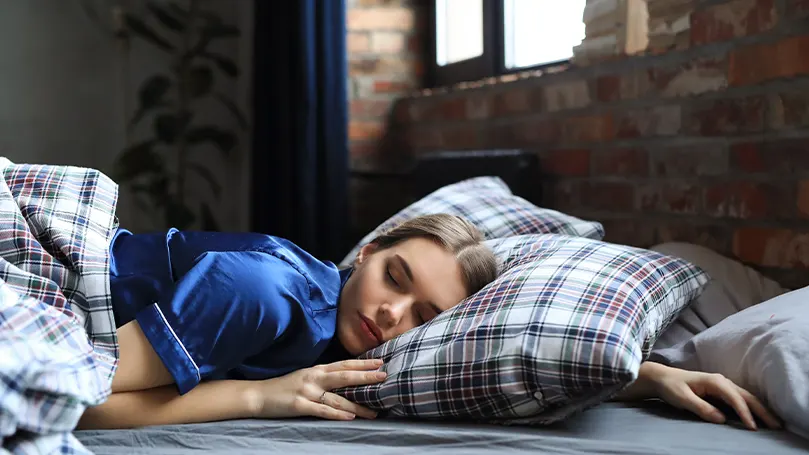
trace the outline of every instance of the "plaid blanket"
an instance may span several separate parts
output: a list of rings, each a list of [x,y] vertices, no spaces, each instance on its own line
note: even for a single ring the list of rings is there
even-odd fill
[[[117,226],[115,211],[119,187],[111,180],[97,170],[63,166],[17,165],[0,156],[2,175],[0,182],[0,437],[3,449],[15,453],[89,453],[71,434],[85,409],[103,402],[108,397],[118,358],[116,333],[109,288],[109,243]]]

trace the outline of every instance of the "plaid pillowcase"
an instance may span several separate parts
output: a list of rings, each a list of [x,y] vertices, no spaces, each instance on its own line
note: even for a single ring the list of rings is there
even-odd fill
[[[384,358],[388,378],[380,384],[342,389],[341,393],[351,401],[394,415],[427,418],[461,418],[503,423],[547,424],[594,405],[617,393],[636,378],[641,362],[666,325],[699,294],[709,279],[701,269],[683,260],[651,251],[583,238],[548,234],[520,236],[488,242],[501,262],[501,274],[493,283],[437,318],[386,343],[362,356]]]
[[[463,217],[477,226],[488,240],[526,234],[552,233],[591,238],[601,240],[605,234],[602,226],[599,222],[587,221],[556,211],[535,206],[528,201],[512,193],[506,183],[498,177],[476,177],[443,187],[405,208],[387,220],[363,238],[344,259],[342,265],[348,265],[353,261],[362,246],[370,242],[384,231],[415,217],[429,214],[444,213]]]

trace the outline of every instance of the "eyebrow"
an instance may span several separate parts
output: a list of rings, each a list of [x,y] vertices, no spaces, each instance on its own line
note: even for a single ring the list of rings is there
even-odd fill
[[[393,255],[397,260],[407,276],[411,283],[414,283],[413,275],[408,263],[398,254]],[[433,301],[428,301],[427,303],[437,314],[441,314],[443,312]]]

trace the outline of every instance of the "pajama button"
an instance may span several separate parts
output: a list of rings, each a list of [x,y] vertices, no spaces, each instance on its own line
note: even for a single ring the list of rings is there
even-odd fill
[[[538,391],[534,393],[534,398],[538,400],[542,400],[544,398],[543,394],[539,391]]]

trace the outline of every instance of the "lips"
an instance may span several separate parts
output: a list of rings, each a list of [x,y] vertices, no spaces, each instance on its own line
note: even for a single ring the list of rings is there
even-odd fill
[[[375,344],[377,346],[382,343],[382,336],[379,328],[370,320],[360,313],[359,314],[362,328],[365,333]]]

